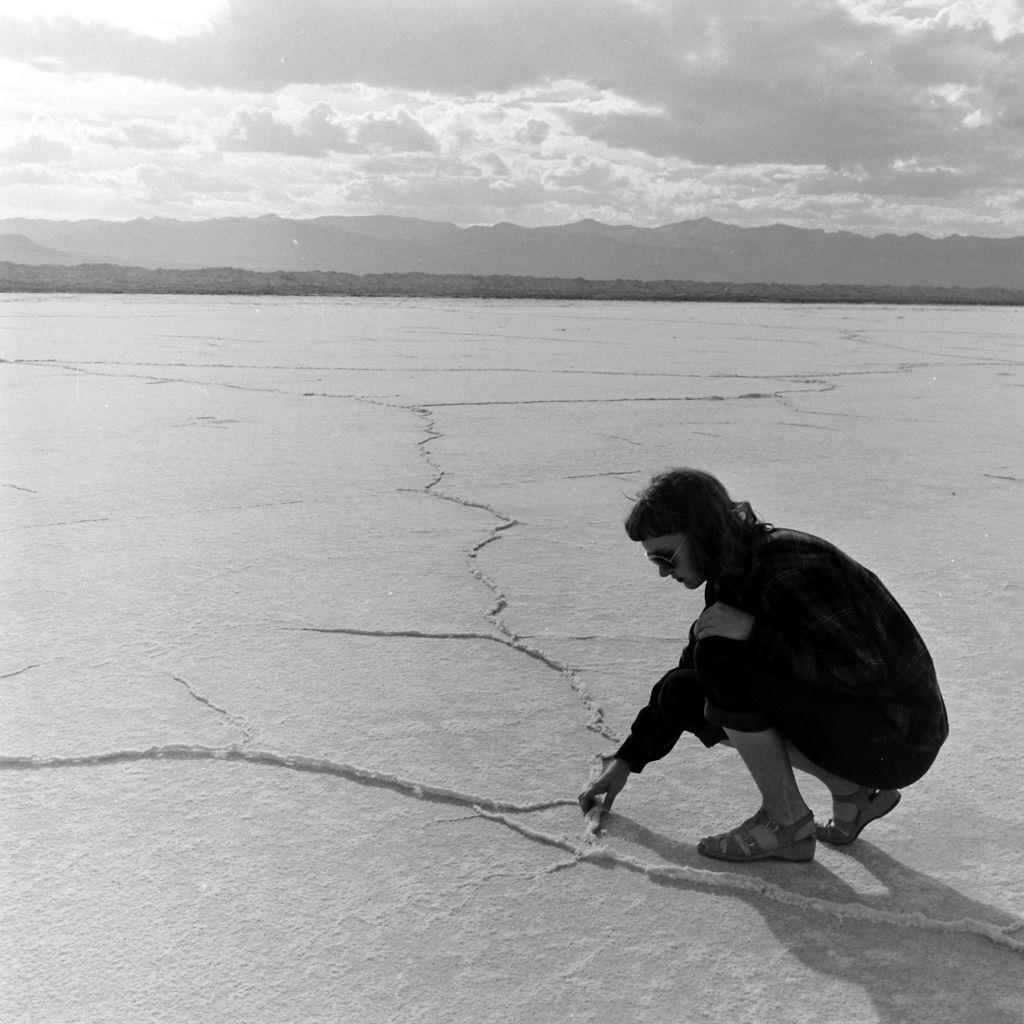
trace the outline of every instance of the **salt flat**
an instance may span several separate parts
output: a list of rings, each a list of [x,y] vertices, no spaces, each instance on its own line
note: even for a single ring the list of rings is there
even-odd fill
[[[0,993],[6,1022],[347,1022],[608,1021],[1014,1022],[1024,1018],[1024,820],[1021,682],[1024,312],[1013,309],[407,300],[6,296],[0,304],[3,441],[0,451],[5,641],[0,671],[0,770],[3,842]],[[674,663],[701,598],[659,579],[621,530],[629,496],[655,471],[677,463],[707,467],[770,521],[824,535],[879,574],[912,616],[931,648],[949,708],[952,734],[933,770],[849,850],[820,847],[814,864],[718,865],[697,855],[697,838],[732,826],[754,810],[757,798],[732,753],[687,742],[631,782],[596,836],[574,802],[598,755],[612,750],[661,672]],[[827,792],[808,780],[807,797],[827,817]]]

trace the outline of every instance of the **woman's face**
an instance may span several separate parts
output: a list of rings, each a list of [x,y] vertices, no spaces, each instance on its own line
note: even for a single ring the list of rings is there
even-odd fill
[[[641,542],[649,559],[653,561],[662,577],[670,576],[689,589],[695,589],[706,583],[706,578],[696,567],[689,539],[685,533],[680,532],[648,538]]]

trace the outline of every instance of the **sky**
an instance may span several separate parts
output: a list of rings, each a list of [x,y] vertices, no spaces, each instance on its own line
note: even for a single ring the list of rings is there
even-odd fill
[[[775,223],[869,234],[1024,236],[1024,0],[327,0],[133,0],[0,0],[0,217],[135,219],[389,214],[470,225],[508,221],[528,227],[594,220],[649,227],[704,217],[744,226]]]

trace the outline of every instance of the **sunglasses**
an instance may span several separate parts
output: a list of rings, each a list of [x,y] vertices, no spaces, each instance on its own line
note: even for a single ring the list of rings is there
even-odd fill
[[[681,544],[676,547],[670,554],[666,554],[659,552],[650,553],[645,551],[645,555],[647,559],[659,568],[664,567],[671,571],[675,569],[674,560],[679,551],[686,545],[685,539]]]

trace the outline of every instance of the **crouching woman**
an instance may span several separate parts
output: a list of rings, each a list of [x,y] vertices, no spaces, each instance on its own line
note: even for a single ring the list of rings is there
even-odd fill
[[[759,521],[748,502],[734,502],[718,479],[697,469],[676,469],[656,476],[637,499],[625,523],[627,532],[661,573],[692,590],[704,585],[705,609],[693,625],[679,664],[658,682],[624,742],[578,799],[585,814],[599,802],[608,810],[632,773],[667,755],[685,730],[694,733],[708,748],[720,742],[735,747],[760,793],[761,806],[751,818],[727,832],[703,839],[697,848],[706,856],[727,861],[811,860],[817,840],[842,845],[853,842],[867,824],[889,813],[900,801],[900,790],[921,778],[932,764],[948,733],[947,715],[929,653],[910,619],[878,578],[826,540]],[[796,783],[794,767],[822,781],[833,795],[832,818],[818,826]]]

